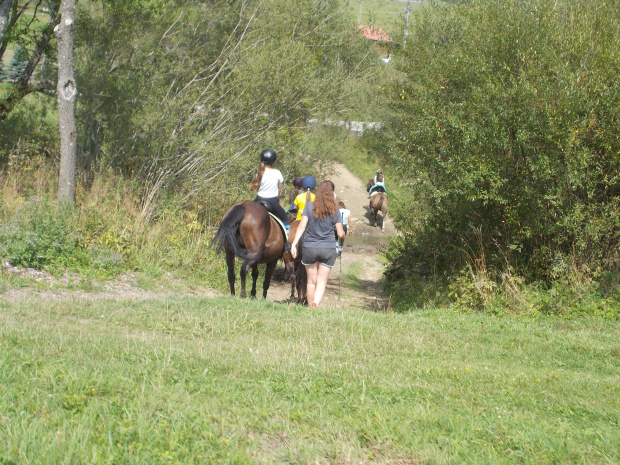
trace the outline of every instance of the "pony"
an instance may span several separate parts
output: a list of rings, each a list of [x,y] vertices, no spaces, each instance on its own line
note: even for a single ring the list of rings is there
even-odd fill
[[[211,243],[216,247],[216,251],[224,250],[226,254],[227,274],[231,295],[235,296],[235,258],[238,257],[244,261],[240,271],[241,290],[240,297],[246,298],[246,276],[252,268],[252,288],[249,296],[255,298],[259,264],[267,264],[263,283],[263,299],[265,299],[268,291],[273,273],[279,259],[283,258],[286,270],[290,276],[291,284],[291,301],[294,301],[295,283],[295,275],[294,260],[290,252],[284,253],[283,249],[287,240],[282,227],[268,212],[264,206],[254,201],[244,201],[233,205],[226,211]],[[299,222],[292,222],[290,234],[293,238]]]
[[[369,208],[372,219],[374,216],[374,225],[377,226],[377,215],[380,210],[382,213],[382,220],[381,229],[383,233],[388,211],[388,195],[383,192],[374,192],[371,196],[369,204]]]

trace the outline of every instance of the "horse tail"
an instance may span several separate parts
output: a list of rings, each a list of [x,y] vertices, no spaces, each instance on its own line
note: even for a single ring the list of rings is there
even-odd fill
[[[376,206],[376,210],[378,211],[382,211],[383,205],[385,199],[383,195],[379,194],[376,194],[380,196],[378,199],[378,202]]]
[[[221,252],[222,249],[228,249],[233,252],[236,256],[246,260],[246,249],[240,245],[239,236],[239,227],[245,216],[245,207],[241,205],[235,205],[223,219],[219,226],[211,243],[212,246],[215,246],[217,252]]]
[[[304,300],[307,304],[307,294],[306,290],[307,284],[307,274],[305,266],[301,263],[302,255],[302,249],[304,240],[305,232],[300,239],[297,245],[298,257],[295,262],[295,287],[297,292],[298,298],[298,303],[304,303]]]

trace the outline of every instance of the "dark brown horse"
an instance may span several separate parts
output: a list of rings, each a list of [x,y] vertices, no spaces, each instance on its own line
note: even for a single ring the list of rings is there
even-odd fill
[[[294,297],[295,283],[294,262],[291,253],[283,253],[286,236],[278,222],[269,214],[264,206],[256,202],[250,201],[244,201],[234,205],[227,210],[220,224],[212,242],[218,251],[223,249],[226,253],[227,273],[231,294],[235,296],[235,257],[241,258],[244,262],[240,269],[241,291],[240,296],[245,299],[246,295],[245,283],[248,272],[252,268],[252,283],[251,297],[256,297],[256,283],[258,276],[258,264],[267,264],[263,284],[263,298],[266,298],[267,293],[273,273],[278,261],[282,257],[285,263],[285,267],[291,278],[291,301]],[[291,225],[291,240],[296,230],[296,222]]]
[[[371,217],[374,217],[374,225],[377,226],[377,215],[380,210],[382,213],[382,219],[381,230],[384,231],[387,216],[388,208],[388,195],[383,192],[374,192],[371,196],[369,205]]]

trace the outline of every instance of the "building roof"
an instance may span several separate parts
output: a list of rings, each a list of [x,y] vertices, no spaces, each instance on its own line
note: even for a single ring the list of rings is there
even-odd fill
[[[386,32],[382,29],[378,27],[374,26],[365,26],[361,24],[358,27],[358,29],[362,29],[365,38],[370,40],[388,42],[392,42],[392,40]]]

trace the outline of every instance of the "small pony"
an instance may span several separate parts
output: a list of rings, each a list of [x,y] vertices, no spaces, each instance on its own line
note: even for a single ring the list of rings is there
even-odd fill
[[[380,210],[383,217],[381,227],[382,232],[384,231],[386,218],[388,213],[388,196],[386,192],[385,194],[385,189],[380,186],[372,192],[370,199],[369,206],[371,218],[374,218],[374,225],[377,226],[378,224],[377,219],[377,215]],[[370,179],[367,186],[368,191],[374,184],[374,180]]]

